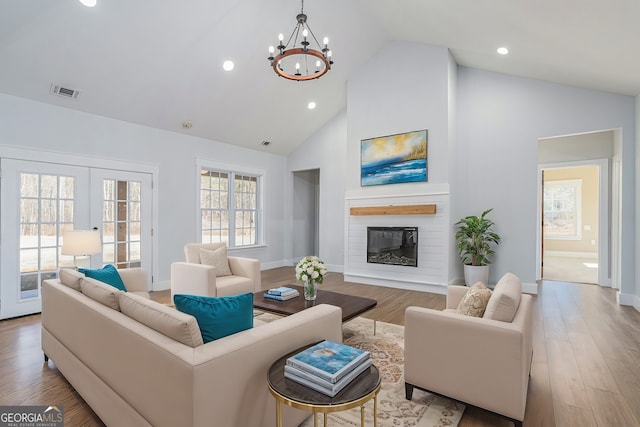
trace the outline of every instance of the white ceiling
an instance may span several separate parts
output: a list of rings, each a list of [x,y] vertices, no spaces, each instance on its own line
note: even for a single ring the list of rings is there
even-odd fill
[[[448,46],[459,65],[634,96],[640,94],[640,1],[632,0],[306,0],[305,9],[312,29],[320,39],[327,34],[336,64],[324,78],[308,82],[294,82],[277,77],[269,67],[267,47],[276,43],[277,33],[291,33],[300,9],[300,0],[99,0],[95,8],[86,8],[76,0],[2,0],[0,7],[0,92],[131,122],[286,155],[346,106],[346,82],[374,53],[393,40]],[[48,94],[52,83],[82,91],[77,101]],[[228,58],[237,64],[232,72],[224,72],[221,64]],[[507,46],[511,52],[507,57],[495,54],[498,46]],[[312,112],[305,107],[312,99],[319,106]],[[398,64],[396,78],[400,78],[406,64]],[[181,128],[185,119],[193,122],[192,129]],[[267,149],[259,145],[264,139],[273,142]]]

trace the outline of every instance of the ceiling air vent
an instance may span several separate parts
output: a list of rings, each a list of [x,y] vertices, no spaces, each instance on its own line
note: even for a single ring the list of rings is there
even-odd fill
[[[79,96],[79,91],[74,89],[68,88],[58,85],[52,84],[51,86],[50,93],[56,95],[67,98],[69,98],[77,100]]]

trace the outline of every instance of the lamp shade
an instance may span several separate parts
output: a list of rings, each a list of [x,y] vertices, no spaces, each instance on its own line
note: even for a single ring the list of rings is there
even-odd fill
[[[89,255],[101,252],[101,240],[99,231],[95,230],[74,230],[64,232],[63,237],[63,242],[61,250],[61,255],[72,255],[74,256]]]

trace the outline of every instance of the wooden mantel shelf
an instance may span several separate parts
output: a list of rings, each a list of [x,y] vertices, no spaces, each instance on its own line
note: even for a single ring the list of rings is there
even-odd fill
[[[405,215],[428,214],[436,214],[436,204],[426,204],[424,205],[411,205],[389,206],[351,207],[350,210],[350,215],[354,215],[358,216],[365,215]]]

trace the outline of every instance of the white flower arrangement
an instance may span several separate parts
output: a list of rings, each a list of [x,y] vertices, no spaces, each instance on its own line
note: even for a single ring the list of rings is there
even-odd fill
[[[307,256],[299,261],[296,267],[296,279],[305,282],[312,281],[319,284],[323,284],[323,279],[329,270],[325,266],[323,261],[321,261],[317,256]]]

